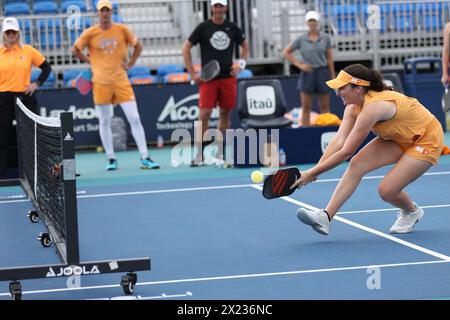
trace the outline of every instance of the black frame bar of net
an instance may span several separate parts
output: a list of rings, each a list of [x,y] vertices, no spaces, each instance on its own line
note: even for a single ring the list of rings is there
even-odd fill
[[[20,185],[31,201],[35,210],[29,211],[28,218],[35,223],[42,221],[47,231],[39,235],[38,239],[45,248],[54,245],[56,252],[62,263],[60,264],[17,267],[0,269],[0,281],[11,281],[9,287],[12,298],[18,300],[22,298],[22,288],[19,280],[43,278],[64,277],[110,273],[127,272],[121,279],[121,285],[126,294],[132,294],[138,278],[134,271],[151,270],[150,258],[143,258],[89,262],[80,262],[78,231],[75,155],[74,151],[73,116],[72,112],[62,112],[59,118],[47,118],[38,116],[26,108],[21,101],[17,98],[16,111],[19,169],[19,175]]]

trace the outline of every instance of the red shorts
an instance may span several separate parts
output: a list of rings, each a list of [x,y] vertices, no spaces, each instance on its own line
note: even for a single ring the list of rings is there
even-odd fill
[[[200,99],[199,100],[199,107],[202,108],[211,109],[217,106],[221,108],[232,109],[236,106],[237,90],[237,81],[236,77],[228,77],[230,78],[216,79],[208,82],[204,82],[200,83],[199,88]]]

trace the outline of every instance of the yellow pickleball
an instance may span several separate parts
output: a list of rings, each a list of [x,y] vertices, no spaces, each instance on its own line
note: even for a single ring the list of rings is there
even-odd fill
[[[251,179],[253,183],[261,183],[263,181],[264,177],[263,173],[261,171],[257,170],[256,170],[251,173]]]

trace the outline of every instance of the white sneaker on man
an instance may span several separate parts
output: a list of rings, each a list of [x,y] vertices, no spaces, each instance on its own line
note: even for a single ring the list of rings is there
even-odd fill
[[[331,223],[328,218],[328,215],[323,209],[319,210],[311,210],[303,208],[299,208],[297,211],[297,216],[299,220],[306,224],[311,226],[315,231],[324,235],[328,235],[329,233]]]
[[[393,234],[408,233],[412,231],[414,226],[424,215],[424,211],[414,202],[413,203],[416,208],[415,212],[406,212],[402,210],[399,210],[396,221],[391,228],[389,232]]]

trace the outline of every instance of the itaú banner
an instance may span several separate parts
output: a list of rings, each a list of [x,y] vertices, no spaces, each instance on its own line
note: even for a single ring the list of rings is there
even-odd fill
[[[160,134],[166,142],[170,140],[172,132],[177,129],[186,129],[194,133],[194,122],[199,119],[199,103],[198,86],[184,84],[150,85],[133,86],[141,119],[148,142],[154,143]],[[40,115],[50,117],[58,116],[61,111],[73,112],[75,143],[79,147],[100,146],[98,121],[91,93],[85,96],[81,95],[74,89],[61,89],[59,90],[39,90],[37,96]],[[296,78],[281,79],[289,107],[298,106],[299,102],[298,93],[295,88]],[[114,115],[123,118],[127,124],[128,132],[128,142],[134,143],[125,115],[119,106],[114,106]],[[210,127],[217,127],[219,115],[219,109],[215,108],[213,112],[209,123]],[[232,113],[232,128],[241,128],[237,108]]]

